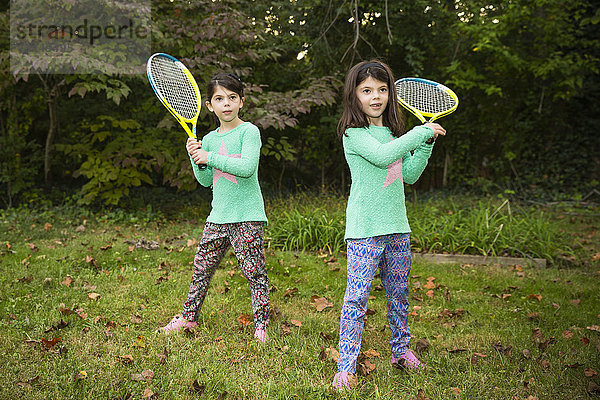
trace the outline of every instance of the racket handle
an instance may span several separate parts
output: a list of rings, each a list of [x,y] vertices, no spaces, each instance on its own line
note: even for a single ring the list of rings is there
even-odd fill
[[[202,164],[198,165],[198,166],[200,170],[205,170],[207,167],[207,165],[205,164]],[[198,143],[201,140],[197,138]],[[194,130],[195,132],[195,129]]]

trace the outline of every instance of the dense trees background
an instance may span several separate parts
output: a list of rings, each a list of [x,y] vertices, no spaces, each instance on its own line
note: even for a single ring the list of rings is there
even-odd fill
[[[419,76],[443,82],[459,94],[459,110],[441,121],[450,134],[439,143],[418,188],[509,190],[525,196],[583,196],[598,188],[600,177],[600,140],[596,130],[600,115],[599,42],[600,9],[590,0],[536,0],[485,2],[471,0],[437,1],[287,0],[278,1],[208,0],[188,1],[152,0],[152,52],[166,52],[179,58],[192,70],[203,92],[208,77],[220,70],[236,72],[246,84],[248,108],[242,117],[262,128],[264,146],[260,176],[265,191],[282,192],[307,188],[346,191],[351,181],[334,131],[341,111],[341,84],[347,68],[362,59],[378,58],[390,64],[397,77]],[[35,70],[27,75],[10,69],[10,9],[6,1],[0,9],[0,207],[6,207],[29,201],[39,188],[77,194],[80,203],[121,204],[127,201],[131,188],[139,186],[166,186],[184,192],[197,188],[184,149],[185,135],[155,98],[144,74],[106,74],[50,73],[44,62],[28,60]],[[119,49],[109,49],[104,61],[119,70]],[[204,109],[197,128],[201,133],[215,126]],[[36,4],[52,4],[66,13],[69,2],[38,0]]]

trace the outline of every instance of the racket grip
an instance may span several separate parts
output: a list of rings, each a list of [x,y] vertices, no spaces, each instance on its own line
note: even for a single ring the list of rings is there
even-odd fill
[[[198,168],[201,170],[205,170],[207,167],[207,165],[205,164],[200,164],[202,165],[198,165]]]

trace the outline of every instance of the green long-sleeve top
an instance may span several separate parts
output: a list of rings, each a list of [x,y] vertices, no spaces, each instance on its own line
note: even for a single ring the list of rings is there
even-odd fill
[[[200,184],[206,187],[212,186],[213,195],[211,211],[206,221],[219,224],[252,221],[267,221],[264,207],[264,203],[258,180],[258,169],[261,145],[260,130],[250,122],[245,122],[235,128],[225,133],[219,133],[217,128],[202,138],[202,149],[208,152],[207,163],[207,168],[202,170],[192,161],[192,165],[195,177]]]
[[[395,233],[409,233],[410,229],[406,213],[404,189],[404,182],[411,184],[416,182],[424,170],[432,153],[433,145],[425,144],[426,140],[434,136],[433,130],[423,126],[418,126],[398,138],[394,138],[387,127],[370,126],[366,128],[348,128],[343,139],[344,153],[350,169],[352,182],[346,213],[346,225],[345,238],[363,238]]]

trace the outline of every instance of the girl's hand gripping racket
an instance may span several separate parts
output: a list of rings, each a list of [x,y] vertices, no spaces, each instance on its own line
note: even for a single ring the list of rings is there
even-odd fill
[[[398,100],[401,105],[417,117],[422,123],[431,122],[455,111],[458,105],[458,98],[452,90],[445,86],[436,82],[420,78],[402,78],[395,82]],[[432,138],[426,142],[433,143]]]
[[[167,54],[161,53],[155,53],[147,60],[147,75],[152,88],[161,102],[175,118],[185,130],[189,137],[198,139],[196,135],[196,127],[197,121],[201,107],[201,98],[198,86],[192,75],[185,65],[175,58]],[[199,165],[199,169],[205,169],[207,165]],[[188,124],[193,124],[190,130]]]

